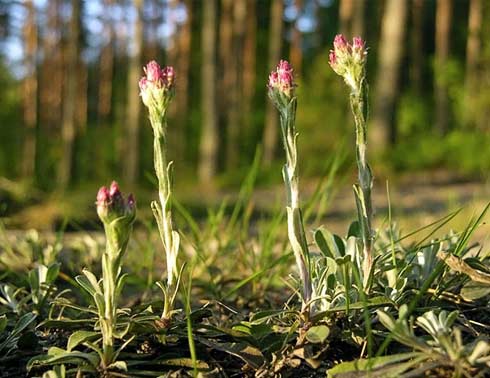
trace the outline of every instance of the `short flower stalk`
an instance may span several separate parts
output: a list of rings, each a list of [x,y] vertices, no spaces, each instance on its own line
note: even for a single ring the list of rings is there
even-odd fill
[[[166,256],[167,277],[166,284],[159,285],[164,295],[164,307],[161,320],[170,321],[174,309],[174,303],[179,284],[180,271],[177,266],[177,257],[179,252],[180,236],[173,228],[171,211],[172,189],[171,177],[172,173],[172,162],[167,162],[166,149],[167,108],[172,99],[174,90],[174,71],[172,67],[161,68],[155,61],[150,61],[144,69],[146,75],[139,81],[140,92],[143,102],[148,109],[150,122],[153,130],[154,138],[154,167],[158,182],[159,203],[153,200],[151,207],[157,223],[159,232]]]
[[[366,157],[367,145],[368,90],[365,80],[365,66],[367,55],[364,41],[359,37],[355,37],[352,44],[348,43],[343,35],[336,35],[334,42],[334,49],[330,52],[329,61],[331,67],[339,76],[343,77],[350,90],[350,102],[355,124],[356,142],[356,157],[359,183],[354,185],[354,189],[358,214],[358,219],[360,227],[363,251],[363,287],[368,290],[373,263],[372,248],[373,239],[372,222],[373,213],[371,199],[371,193],[373,182],[373,176]]]
[[[286,163],[283,168],[283,178],[286,186],[287,204],[288,237],[294,254],[300,277],[302,287],[301,291],[302,301],[302,311],[307,320],[308,319],[310,308],[310,302],[312,294],[312,286],[310,272],[310,262],[308,246],[305,235],[299,196],[299,182],[297,162],[297,147],[296,143],[297,135],[295,124],[297,102],[297,98],[295,94],[295,85],[293,75],[293,70],[287,61],[280,61],[276,70],[269,75],[268,92],[270,98],[278,110],[280,115],[280,120],[283,144],[286,155]]]
[[[102,349],[101,364],[104,369],[110,368],[117,358],[117,353],[114,349],[114,341],[117,335],[116,327],[117,323],[117,316],[118,298],[123,286],[123,275],[121,274],[122,260],[128,244],[135,218],[136,206],[134,197],[130,194],[126,201],[117,184],[114,180],[109,188],[104,186],[98,191],[96,204],[98,216],[103,223],[106,237],[106,248],[102,257],[102,280],[100,284],[92,273],[87,270],[83,271],[84,276],[80,276],[76,279],[86,291],[92,295],[98,311],[100,328],[102,336]]]

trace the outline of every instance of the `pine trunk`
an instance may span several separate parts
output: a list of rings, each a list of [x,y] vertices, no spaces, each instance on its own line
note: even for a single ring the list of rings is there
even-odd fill
[[[98,117],[98,123],[102,125],[106,123],[111,113],[112,105],[112,87],[114,64],[114,30],[109,17],[105,17],[104,34],[105,43],[102,49],[100,58],[99,71],[98,103],[97,107]],[[105,0],[104,5],[106,8],[105,14],[111,14],[112,4],[113,0]]]
[[[269,40],[268,64],[268,68],[271,72],[279,62],[281,55],[282,42],[283,20],[283,0],[272,0],[270,13],[271,23],[270,21]],[[264,153],[263,158],[265,166],[270,166],[274,158],[278,142],[278,117],[277,112],[271,101],[267,100],[266,113],[263,139]]]
[[[125,175],[125,181],[130,185],[134,184],[138,177],[139,155],[139,122],[141,107],[141,100],[139,96],[139,87],[138,85],[139,79],[142,74],[141,60],[143,37],[143,10],[144,0],[134,0],[133,2],[136,12],[136,16],[134,22],[134,31],[132,43],[133,49],[130,54],[128,71],[127,116],[127,128],[124,152],[125,156],[122,160],[125,164],[123,171]]]
[[[243,121],[246,129],[252,131],[252,114],[253,98],[255,93],[256,53],[256,34],[257,26],[256,3],[253,1],[247,1],[247,14],[245,39],[243,49],[243,71],[242,75],[243,89]],[[253,137],[249,132],[246,139],[249,140]]]
[[[466,121],[468,123],[472,121],[478,124],[480,123],[477,115],[479,112],[473,105],[473,97],[478,92],[479,74],[478,66],[480,61],[481,43],[482,17],[483,8],[481,0],[470,0],[468,27],[468,35],[466,49],[465,85],[465,99],[467,112]]]
[[[411,59],[410,74],[411,84],[416,94],[421,96],[422,92],[422,81],[423,59],[423,16],[424,0],[413,0],[412,5],[412,17],[411,40]]]
[[[435,65],[435,108],[436,115],[435,126],[439,134],[443,135],[448,132],[449,124],[449,97],[448,88],[444,75],[448,61],[450,48],[450,30],[452,15],[452,0],[437,0],[436,18]]]
[[[198,170],[198,176],[201,183],[207,185],[211,184],[216,174],[218,147],[217,119],[216,110],[216,34],[215,28],[217,15],[216,0],[208,0],[202,3],[203,8],[202,35],[201,45],[203,57],[201,68],[201,101],[203,120],[203,126],[200,144],[200,154]]]
[[[32,181],[35,171],[36,147],[37,106],[37,91],[38,87],[37,76],[37,63],[36,59],[37,47],[37,35],[36,10],[32,0],[27,0],[25,4],[27,11],[27,15],[24,27],[25,61],[24,63],[26,72],[23,84],[24,120],[26,131],[23,149],[22,176]]]
[[[297,20],[292,30],[292,34],[290,48],[290,63],[298,76],[301,76],[303,55],[302,50],[302,35],[299,29],[298,29]],[[302,14],[303,10],[303,0],[295,0],[294,4],[298,12],[298,16]]]
[[[78,0],[72,0],[71,4],[72,10],[66,52],[65,79],[65,84],[63,107],[63,114],[61,130],[62,148],[62,156],[59,162],[58,177],[58,182],[61,189],[65,189],[68,185],[70,181],[72,172],[71,171],[73,160],[73,150],[76,131],[75,129],[76,125],[77,79],[77,72],[79,60],[79,48],[78,44],[80,29],[80,4]]]
[[[406,32],[407,8],[407,1],[387,0],[385,4],[385,8],[382,20],[382,24],[381,37],[379,45],[379,58],[376,79],[373,115],[372,122],[372,130],[369,135],[374,149],[383,150],[389,143],[393,143],[396,137],[395,108],[399,95],[399,85],[400,67],[404,51],[404,40]]]
[[[227,122],[226,161],[226,168],[230,170],[237,167],[241,147],[240,140],[242,125],[241,111],[243,87],[241,71],[243,71],[243,49],[246,26],[246,0],[233,0],[233,42],[232,49],[227,53],[231,55],[231,60],[232,64],[230,68],[232,77],[232,83],[229,94],[230,99],[230,103]]]

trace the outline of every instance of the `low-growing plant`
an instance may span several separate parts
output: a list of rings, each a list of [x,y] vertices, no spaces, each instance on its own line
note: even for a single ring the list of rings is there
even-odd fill
[[[182,271],[177,264],[177,258],[179,253],[180,237],[179,233],[173,229],[171,210],[172,198],[172,161],[168,162],[166,155],[167,108],[173,96],[174,86],[174,72],[173,67],[167,66],[162,69],[156,61],[151,61],[145,68],[145,76],[140,80],[139,85],[143,102],[148,109],[150,122],[153,130],[154,138],[154,167],[158,182],[159,203],[152,201],[151,207],[158,226],[161,239],[166,256],[166,261],[167,274],[166,283],[162,282],[157,283],[164,294],[164,307],[162,315],[162,322],[169,323],[174,311],[174,304],[178,290],[179,282]]]
[[[288,235],[299,272],[301,282],[301,290],[302,310],[307,320],[309,315],[309,303],[311,299],[312,292],[311,275],[310,256],[303,223],[303,217],[300,205],[299,191],[298,156],[296,143],[297,135],[295,124],[296,118],[297,99],[295,95],[295,86],[292,69],[287,61],[281,61],[275,70],[270,74],[268,85],[270,97],[279,112],[283,145],[286,155],[286,163],[282,169],[283,178],[286,188],[287,203],[286,207],[287,213]]]

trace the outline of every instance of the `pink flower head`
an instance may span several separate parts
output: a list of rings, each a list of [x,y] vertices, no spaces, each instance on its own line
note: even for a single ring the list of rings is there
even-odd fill
[[[362,38],[358,36],[353,38],[353,49],[356,50],[363,50],[365,45],[365,43],[362,39]]]
[[[333,50],[330,51],[329,58],[329,64],[336,73],[344,78],[344,80],[351,88],[355,92],[359,91],[361,83],[364,77],[364,69],[367,53],[364,42],[361,37],[354,37],[351,45],[342,34],[340,34],[335,37],[333,44]]]
[[[139,82],[140,94],[144,103],[150,110],[150,112],[155,112],[160,115],[164,114],[167,106],[172,96],[175,79],[175,73],[173,67],[169,66],[162,68],[159,65],[156,61],[150,61],[143,69],[146,76],[142,77]]]
[[[148,81],[155,83],[157,83],[162,80],[162,71],[159,65],[156,61],[153,60],[148,63],[146,67],[144,67],[144,71],[146,75]]]
[[[121,196],[121,193],[117,182],[116,181],[112,181],[109,192],[111,198],[118,196]]]
[[[167,66],[162,70],[163,76],[165,79],[167,88],[168,87],[172,87],[174,83],[175,75],[174,68],[171,66]]]
[[[128,196],[127,203],[128,207],[134,208],[136,204],[135,198],[134,197],[132,193],[131,192]]]
[[[278,65],[275,71],[272,71],[269,77],[268,87],[271,92],[276,91],[284,95],[290,99],[293,95],[294,88],[296,85],[294,82],[293,70],[289,63],[285,60],[281,60]]]
[[[342,34],[339,34],[335,36],[334,41],[334,49],[337,51],[345,51],[345,52],[349,51],[350,47],[350,45]]]
[[[337,59],[336,55],[334,51],[330,51],[329,56],[329,62],[331,66],[333,66],[337,63]]]
[[[169,89],[173,85],[174,77],[174,71],[173,67],[167,66],[162,69],[156,61],[150,61],[144,69],[146,76],[146,81],[144,84],[150,83],[158,88],[164,88]]]
[[[116,181],[113,181],[109,188],[103,186],[98,190],[96,203],[98,216],[104,223],[109,222],[122,217],[128,217],[129,220],[133,221],[135,214],[135,200],[132,194],[129,195],[127,201],[125,201],[123,196]]]
[[[109,202],[110,198],[110,194],[108,189],[104,186],[102,186],[99,190],[97,194],[97,205],[101,204],[101,205],[106,203]]]
[[[141,92],[143,92],[147,90],[148,86],[148,81],[146,77],[142,77],[139,82],[140,93]]]

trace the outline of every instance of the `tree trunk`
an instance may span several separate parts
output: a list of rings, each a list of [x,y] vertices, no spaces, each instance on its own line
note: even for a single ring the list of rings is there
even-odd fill
[[[481,0],[470,0],[469,16],[468,23],[468,36],[466,50],[465,84],[465,99],[468,116],[467,117],[467,122],[471,120],[479,123],[476,114],[479,111],[472,106],[472,99],[478,91],[479,74],[478,67],[480,59],[481,45],[482,15],[483,9]]]
[[[219,70],[220,74],[219,85],[219,101],[217,105],[219,110],[218,115],[218,124],[225,130],[227,139],[225,140],[226,152],[228,155],[228,147],[230,116],[232,110],[233,100],[231,93],[234,88],[234,69],[233,22],[233,0],[220,0],[221,8],[219,24]]]
[[[202,35],[201,47],[203,56],[201,68],[201,100],[203,119],[203,125],[200,146],[200,154],[198,170],[198,176],[201,183],[210,185],[216,173],[216,169],[218,149],[217,119],[216,112],[216,90],[215,86],[216,80],[216,31],[215,29],[217,8],[215,0],[208,0],[202,3],[203,8]]]
[[[64,93],[62,127],[61,129],[62,145],[62,156],[59,162],[58,181],[61,189],[65,189],[70,182],[73,159],[73,146],[75,137],[75,133],[77,90],[77,71],[79,59],[79,48],[78,44],[80,29],[80,4],[78,0],[72,0],[71,5],[71,16],[69,32],[66,51],[65,80],[66,85]]]
[[[40,90],[40,104],[39,113],[41,125],[52,128],[59,127],[61,119],[61,102],[63,90],[63,55],[61,45],[61,32],[62,28],[60,18],[60,0],[53,0],[47,3],[47,25],[43,40],[43,47],[44,59],[42,65],[42,74]]]
[[[37,35],[36,10],[32,0],[27,0],[25,4],[27,11],[27,16],[24,27],[25,61],[24,63],[26,71],[23,85],[24,105],[24,120],[26,131],[23,150],[22,173],[22,177],[32,180],[35,172],[36,146],[37,107],[37,89],[38,85],[37,78],[37,61],[36,57],[37,51]]]
[[[449,126],[449,97],[447,84],[444,75],[449,56],[450,44],[450,29],[452,14],[452,0],[437,0],[436,18],[435,65],[435,106],[436,118],[435,122],[436,130],[442,135],[447,133]]]
[[[77,129],[81,134],[85,133],[87,126],[88,99],[88,67],[83,61],[79,61],[77,69],[77,92],[76,109],[75,116]]]
[[[271,5],[270,16],[271,20],[270,24],[269,37],[268,68],[271,72],[280,60],[282,43],[283,17],[283,0],[272,0]],[[271,101],[267,100],[266,113],[263,139],[264,151],[263,159],[265,166],[270,166],[274,158],[277,146],[278,138],[278,115]]]
[[[178,79],[176,82],[176,91],[175,104],[177,128],[175,133],[177,136],[177,148],[175,151],[176,156],[184,156],[186,149],[186,124],[188,119],[189,89],[190,62],[191,52],[192,24],[192,2],[189,0],[184,1],[187,13],[187,20],[182,26],[179,32],[177,41],[179,54],[178,55],[176,64]]]
[[[404,51],[404,40],[406,31],[407,5],[407,1],[391,0],[387,0],[385,4],[385,8],[382,20],[382,24],[381,37],[379,45],[379,59],[376,79],[373,116],[372,121],[372,130],[370,134],[372,144],[375,149],[382,150],[390,143],[394,142],[396,137],[395,112],[395,106],[399,96],[399,82],[400,66]]]
[[[423,59],[423,25],[423,16],[424,0],[413,0],[412,5],[411,53],[411,59],[410,74],[411,84],[416,94],[421,96],[422,92],[422,81]]]
[[[251,133],[255,131],[252,127],[252,114],[253,98],[255,93],[256,53],[256,38],[257,22],[256,5],[255,1],[247,1],[247,15],[245,39],[243,49],[243,74],[242,78],[243,86],[243,123],[250,132],[245,139],[249,140],[252,138]]]
[[[357,36],[364,37],[365,29],[365,22],[366,4],[366,0],[357,0],[355,3],[352,22],[352,37]]]
[[[354,14],[354,0],[341,0],[339,7],[339,24],[340,22],[339,29],[340,33],[350,38],[352,33],[352,25]]]
[[[243,119],[241,116],[243,110],[242,105],[242,94],[243,86],[241,73],[243,70],[243,49],[246,26],[246,13],[247,9],[246,0],[233,0],[233,48],[227,53],[231,55],[232,64],[230,68],[232,77],[232,83],[229,94],[230,102],[227,123],[226,160],[226,168],[230,170],[236,167],[238,162],[241,147],[240,140]]]
[[[106,16],[104,26],[104,38],[106,41],[104,46],[101,52],[99,70],[98,107],[97,105],[98,123],[102,125],[107,122],[111,113],[112,105],[112,87],[114,64],[114,29],[109,17]],[[105,14],[110,15],[111,13],[113,0],[104,0]]]
[[[136,16],[134,21],[133,48],[130,54],[128,71],[127,116],[127,131],[124,151],[125,155],[122,161],[126,162],[123,170],[125,177],[125,181],[130,185],[134,184],[138,177],[139,155],[139,121],[141,106],[141,101],[139,97],[139,88],[138,84],[140,76],[142,75],[141,60],[143,37],[143,10],[144,0],[132,0],[136,11]]]
[[[298,76],[301,76],[302,68],[302,61],[303,57],[302,50],[302,35],[300,31],[297,26],[297,19],[292,29],[292,34],[290,48],[290,63],[294,69]],[[294,4],[298,12],[298,18],[302,14],[303,10],[303,0],[295,0]]]

